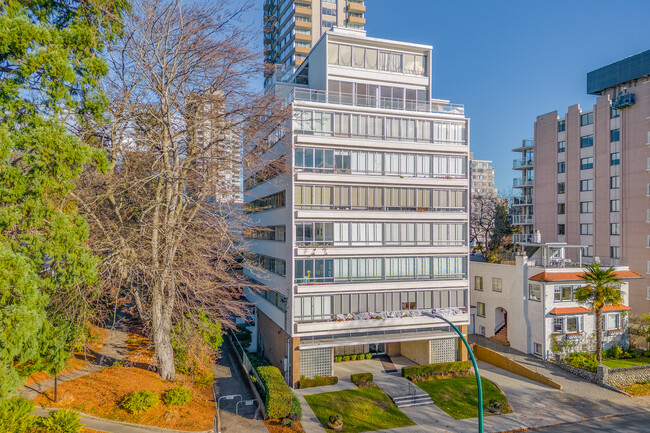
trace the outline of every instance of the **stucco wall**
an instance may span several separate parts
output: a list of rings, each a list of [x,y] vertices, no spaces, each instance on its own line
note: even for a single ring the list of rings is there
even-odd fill
[[[415,341],[401,342],[401,355],[409,359],[418,364],[431,364],[431,357],[430,344],[429,340],[422,340],[420,341]]]

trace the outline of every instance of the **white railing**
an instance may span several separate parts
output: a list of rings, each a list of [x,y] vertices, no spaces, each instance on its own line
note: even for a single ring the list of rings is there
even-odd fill
[[[512,218],[512,223],[516,225],[525,224],[533,224],[534,220],[534,217],[530,215],[513,215]]]
[[[513,243],[529,243],[533,241],[533,234],[513,234]]]

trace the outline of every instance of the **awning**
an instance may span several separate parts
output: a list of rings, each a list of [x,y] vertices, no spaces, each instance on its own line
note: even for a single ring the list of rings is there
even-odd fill
[[[542,272],[531,277],[529,280],[550,282],[553,281],[585,281],[579,276],[584,274],[584,272]],[[616,277],[620,279],[632,279],[643,278],[643,276],[631,270],[621,270],[615,272]]]
[[[554,315],[563,315],[582,314],[593,313],[593,311],[585,307],[565,307],[561,308],[555,307],[557,308],[552,309],[549,314]],[[603,306],[603,312],[622,311],[631,310],[631,308],[627,306],[623,305],[617,306]]]

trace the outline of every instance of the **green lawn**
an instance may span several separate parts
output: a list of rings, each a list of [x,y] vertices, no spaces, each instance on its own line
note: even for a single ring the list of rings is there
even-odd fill
[[[308,395],[304,397],[325,429],[330,432],[326,425],[331,415],[339,414],[343,415],[343,433],[355,433],[415,425],[412,421],[397,408],[387,394],[379,388],[362,388],[358,389]]]
[[[638,358],[616,359],[603,359],[603,364],[610,368],[618,368],[634,366],[650,364],[650,357],[640,357]]]
[[[470,377],[464,377],[434,380],[418,383],[417,385],[430,395],[435,404],[449,415],[456,419],[474,418],[478,416],[477,404],[478,400],[477,393],[476,378],[472,376]],[[501,413],[510,413],[511,411],[506,398],[496,386],[488,380],[482,378],[484,408],[487,408],[490,401],[495,399],[503,402]],[[490,412],[485,411],[485,415],[490,415]]]

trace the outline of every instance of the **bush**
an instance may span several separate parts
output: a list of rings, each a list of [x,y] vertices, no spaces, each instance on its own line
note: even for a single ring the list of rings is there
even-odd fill
[[[335,356],[334,361],[337,362],[341,362],[342,360],[342,356]]]
[[[234,332],[243,349],[247,351],[252,341],[252,333],[246,325],[241,324],[236,327]]]
[[[291,428],[294,426],[295,422],[292,418],[288,417],[285,417],[281,419],[281,424],[282,426]]]
[[[168,406],[181,406],[186,404],[190,402],[192,398],[192,392],[190,389],[183,387],[179,387],[170,389],[164,394],[163,398],[163,402]]]
[[[372,353],[366,353],[365,355],[365,359],[371,359],[372,357]]]
[[[342,360],[343,362],[348,361],[350,360],[350,356],[348,355],[344,355],[343,357],[342,355]]]
[[[265,399],[266,415],[270,418],[279,419],[285,417],[289,414],[292,407],[293,399],[293,392],[285,382],[283,376],[278,368],[271,366],[263,366],[256,369],[259,376],[265,388]]]
[[[294,394],[292,400],[292,404],[290,412],[290,417],[295,420],[293,421],[298,421],[302,419],[302,408],[301,403],[298,397]]]
[[[611,347],[605,352],[607,353],[607,357],[613,359],[619,359],[623,353],[623,350],[620,346],[616,345]]]
[[[157,406],[159,402],[159,397],[155,392],[147,390],[140,391],[135,391],[127,396],[122,403],[123,408],[133,414],[135,414],[146,411],[153,407]]]
[[[468,361],[458,361],[460,362],[441,363],[415,366],[402,368],[402,376],[407,378],[412,379],[418,376],[431,376],[437,373],[460,372],[469,372],[471,368],[471,363]]]
[[[357,384],[362,381],[372,381],[373,379],[373,374],[371,373],[362,373],[358,374],[352,374],[350,378],[352,383]]]
[[[48,433],[79,433],[84,425],[80,423],[80,415],[68,409],[61,409],[50,413],[49,413],[47,417],[39,417],[36,421],[36,426]]]
[[[338,377],[334,376],[317,376],[313,378],[306,378],[302,376],[299,382],[299,388],[301,389],[320,386],[333,385],[338,383]]]
[[[16,397],[0,402],[0,433],[25,433],[31,431],[35,419],[30,415],[34,409],[33,402],[20,397]]]
[[[596,359],[596,355],[592,353],[577,352],[568,355],[564,360],[565,364],[592,372],[596,372],[598,363]]]
[[[350,355],[350,360],[357,360],[358,355],[357,354],[354,354]]]

